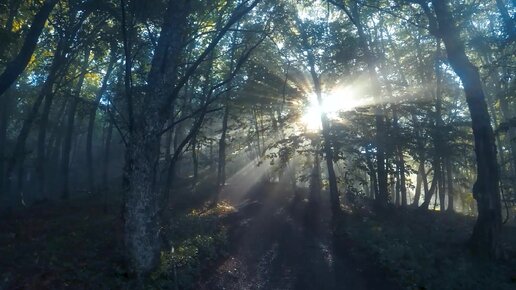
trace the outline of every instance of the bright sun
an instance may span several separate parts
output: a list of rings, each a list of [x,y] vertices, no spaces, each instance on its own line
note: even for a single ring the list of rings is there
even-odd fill
[[[309,104],[306,108],[300,121],[307,130],[312,131],[317,131],[321,129],[321,113],[325,112],[329,118],[336,118],[339,112],[348,111],[361,105],[363,105],[360,99],[357,98],[356,94],[352,88],[348,86],[340,87],[333,90],[327,94],[323,94],[323,100],[322,105],[319,105],[316,94],[311,94],[309,97]]]

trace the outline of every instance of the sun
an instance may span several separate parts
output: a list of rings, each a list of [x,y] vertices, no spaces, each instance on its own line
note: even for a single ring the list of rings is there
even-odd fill
[[[321,114],[326,113],[329,118],[333,119],[337,118],[340,112],[348,111],[360,106],[364,105],[362,100],[358,98],[356,93],[351,86],[345,86],[336,88],[328,93],[322,95],[322,104],[319,104],[316,94],[310,94],[308,97],[308,104],[304,110],[303,114],[300,121],[304,128],[309,131],[318,131],[322,129],[321,120]]]

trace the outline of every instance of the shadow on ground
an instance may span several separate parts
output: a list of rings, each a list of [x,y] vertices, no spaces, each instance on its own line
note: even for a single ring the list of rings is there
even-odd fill
[[[246,194],[239,193],[240,186],[233,188],[229,184],[221,197],[234,202],[239,210],[231,217],[232,221],[230,255],[211,274],[207,280],[200,283],[201,289],[332,289],[399,289],[368,261],[354,261],[340,248],[336,256],[330,229],[329,206],[324,198],[317,210],[309,204],[306,191],[291,192],[285,189],[290,186],[280,183],[261,183],[251,188]],[[368,275],[375,275],[374,279]]]

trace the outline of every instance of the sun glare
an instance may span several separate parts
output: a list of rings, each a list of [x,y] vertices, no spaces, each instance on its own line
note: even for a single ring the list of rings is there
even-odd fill
[[[321,113],[325,112],[330,119],[337,118],[339,113],[351,110],[364,104],[363,100],[357,98],[357,95],[351,87],[347,86],[337,88],[326,94],[323,94],[322,104],[320,105],[315,94],[311,94],[309,97],[309,104],[305,109],[300,121],[307,130],[312,131],[317,131],[321,129]]]

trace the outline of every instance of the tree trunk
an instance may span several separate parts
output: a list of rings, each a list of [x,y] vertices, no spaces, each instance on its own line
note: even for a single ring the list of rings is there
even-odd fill
[[[140,130],[136,126],[126,149],[126,165],[124,169],[128,187],[125,192],[124,199],[124,239],[131,270],[141,279],[155,268],[159,262],[160,250],[160,243],[159,232],[160,228],[159,209],[160,199],[156,184],[156,175],[159,156],[160,132],[159,124],[156,119],[146,118],[146,124],[150,125],[144,130]]]
[[[425,192],[424,200],[420,207],[418,208],[424,209],[428,209],[431,202],[432,197],[437,188],[438,182],[440,175],[440,170],[436,163],[434,161],[434,173],[430,188],[427,192]]]
[[[11,103],[12,99],[11,98],[10,91],[7,91],[3,104],[0,108],[0,193],[5,193],[8,189],[4,186],[6,179],[6,167],[8,158],[7,155],[7,131],[10,118],[11,110]]]
[[[326,113],[322,111],[320,115],[321,120],[323,141],[323,150],[325,155],[325,159],[328,173],[328,177],[330,193],[330,198],[332,214],[334,218],[340,213],[340,203],[337,180],[334,168],[333,159],[333,153],[331,141],[330,128],[330,122]],[[308,56],[308,60],[310,68],[310,72],[312,77],[313,83],[319,106],[322,106],[323,102],[322,97],[322,92],[320,80],[315,70],[315,60],[313,55],[309,51]]]
[[[107,85],[114,67],[116,60],[116,48],[112,47],[111,50],[111,54],[109,63],[100,88],[97,93],[89,114],[87,133],[86,142],[86,160],[88,180],[89,189],[91,193],[95,193],[95,185],[93,169],[93,136],[95,124],[96,114],[98,107],[102,97],[107,89]]]
[[[194,136],[191,141],[192,153],[193,173],[193,184],[195,185],[197,181],[198,177],[198,170],[199,166],[197,149],[198,145],[197,144],[197,138]]]
[[[71,99],[67,114],[67,120],[64,139],[61,164],[61,177],[62,181],[61,196],[62,199],[68,199],[69,195],[70,167],[70,155],[72,147],[72,141],[74,133],[75,120],[75,116],[80,98],[81,92],[83,85],[89,62],[90,50],[87,48],[84,58],[76,88],[70,97]]]
[[[478,216],[471,239],[472,248],[476,252],[494,258],[500,257],[501,253],[501,207],[499,185],[499,175],[494,134],[490,123],[490,119],[478,70],[469,60],[465,52],[464,45],[461,40],[460,35],[449,9],[447,1],[439,0],[432,0],[433,5],[439,25],[439,32],[445,44],[448,57],[451,66],[462,82],[471,116],[477,165],[477,179],[473,188],[473,195],[477,202]]]
[[[182,0],[169,0],[158,42],[154,52],[147,80],[146,94],[143,98],[141,106],[132,108],[132,98],[127,96],[128,109],[129,129],[124,170],[124,238],[130,270],[136,274],[141,283],[158,265],[160,254],[160,212],[169,205],[160,197],[160,192],[156,185],[157,170],[160,153],[160,139],[164,125],[169,118],[171,108],[179,93],[188,80],[227,32],[237,21],[257,5],[258,0],[246,5],[238,6],[228,21],[199,56],[178,79],[178,71],[181,61],[180,57],[184,48],[184,38],[190,12],[190,1]],[[185,139],[177,149],[182,149],[189,139]],[[126,66],[126,75],[132,70]],[[126,46],[126,59],[130,57]],[[131,92],[130,86],[126,90],[126,94]],[[170,165],[174,166],[175,162],[174,157]],[[173,84],[171,92],[169,88],[169,83]],[[130,113],[132,109],[136,109],[135,114]],[[179,156],[177,150],[173,157]]]
[[[42,103],[45,95],[40,93],[37,98],[33,104],[31,109],[28,113],[27,117],[24,121],[22,127],[18,136],[11,156],[7,162],[6,174],[6,191],[10,190],[12,175],[15,168],[16,164],[23,164],[26,154],[25,150],[25,146],[26,140],[30,132],[31,127],[37,116],[40,107]],[[47,79],[47,80],[43,86],[51,86],[51,81]]]
[[[415,192],[414,199],[412,205],[412,207],[417,207],[419,206],[419,202],[420,200],[423,180],[423,176],[425,173],[424,163],[422,160],[419,164],[418,170],[417,177]]]
[[[228,127],[229,111],[229,106],[230,105],[226,104],[223,117],[222,124],[222,132],[221,136],[219,140],[218,168],[217,181],[217,185],[219,189],[224,186],[226,179],[226,171],[225,173],[226,165],[226,138]]]
[[[35,167],[36,173],[37,183],[41,191],[41,196],[45,198],[47,194],[46,191],[47,187],[46,180],[46,150],[48,122],[55,92],[53,92],[53,84],[57,78],[59,72],[65,60],[64,49],[64,44],[63,40],[60,40],[56,49],[48,77],[47,77],[51,84],[43,87],[43,90],[39,93],[44,95],[45,100],[39,123],[39,128],[37,146],[36,169]]]
[[[102,171],[102,189],[105,196],[109,191],[109,186],[108,182],[109,178],[109,170],[110,156],[111,144],[113,128],[113,123],[111,122],[110,121],[107,129],[106,138],[104,146],[104,153]]]
[[[447,210],[449,212],[454,212],[454,196],[453,177],[452,166],[451,162],[448,158],[445,163],[446,166],[447,178],[448,205]]]
[[[401,187],[400,186],[401,196],[401,205],[404,207],[408,206],[407,205],[407,190],[406,186],[405,169],[405,163],[403,153],[400,149],[399,154],[399,161],[400,167],[399,172]]]
[[[439,202],[441,214],[445,212],[446,200],[446,189],[445,191],[446,183],[446,171],[444,165],[445,164],[442,164],[441,171],[440,170],[441,176],[439,180]]]

